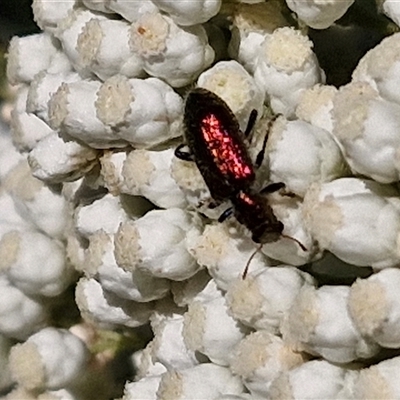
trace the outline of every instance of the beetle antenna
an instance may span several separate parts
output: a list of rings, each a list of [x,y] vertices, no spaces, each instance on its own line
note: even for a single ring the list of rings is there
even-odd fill
[[[306,247],[297,239],[293,237],[283,234],[281,234],[281,237],[289,239],[295,241],[304,252],[308,251]]]
[[[260,244],[252,254],[248,260],[246,264],[245,268],[242,274],[242,279],[244,280],[246,277],[248,272],[249,266],[251,262],[254,257],[261,249],[263,245],[263,243],[260,243]]]

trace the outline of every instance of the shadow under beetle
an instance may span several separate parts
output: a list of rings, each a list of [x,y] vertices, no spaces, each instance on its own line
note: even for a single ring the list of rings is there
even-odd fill
[[[282,237],[292,239],[306,252],[305,247],[296,239],[283,234],[284,225],[276,217],[264,194],[274,192],[285,187],[284,183],[272,183],[258,193],[252,189],[255,179],[255,169],[243,139],[249,135],[255,123],[257,116],[256,110],[252,111],[244,135],[241,131],[237,119],[224,100],[213,93],[203,88],[196,88],[189,93],[185,104],[184,121],[186,144],[181,144],[175,151],[175,155],[181,159],[195,162],[209,189],[212,198],[218,203],[229,199],[233,205],[218,218],[220,223],[233,214],[237,220],[251,231],[253,241],[260,244],[258,248],[249,259],[243,273],[244,280],[251,260],[263,244],[277,241]],[[266,134],[262,149],[257,157],[255,166],[259,167],[263,161],[267,138]],[[182,150],[187,144],[189,152]]]

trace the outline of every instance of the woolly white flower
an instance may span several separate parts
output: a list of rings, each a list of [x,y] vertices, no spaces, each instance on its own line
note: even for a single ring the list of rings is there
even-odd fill
[[[68,331],[49,327],[42,330],[29,337],[27,341],[21,344],[17,344],[11,349],[10,358],[11,371],[17,382],[29,390],[48,388],[53,389],[58,389],[73,383],[76,378],[81,374],[87,366],[89,355],[87,348],[82,341]]]
[[[233,373],[241,377],[245,386],[255,398],[269,398],[269,388],[272,381],[281,373],[292,369],[304,363],[302,354],[293,351],[291,347],[283,342],[281,338],[265,331],[260,330],[245,337],[237,346],[234,351],[230,367]]]
[[[376,342],[383,347],[398,348],[400,345],[399,323],[400,319],[400,303],[397,290],[400,280],[400,271],[397,269],[386,269],[366,279],[356,281],[351,287],[349,299],[349,309],[351,316],[359,331],[366,337]]]
[[[9,48],[7,68],[7,77],[11,84],[24,83],[30,83],[36,74],[45,69],[50,65],[51,60],[58,50],[53,43],[51,36],[44,33],[21,37],[15,37],[11,39]],[[29,63],[25,61],[29,59]]]
[[[345,363],[353,361],[359,358],[369,358],[378,352],[378,346],[364,339],[358,331],[349,314],[348,303],[350,288],[345,286],[323,286],[318,289],[304,285],[286,316],[282,326],[282,332],[284,341],[290,344],[299,351],[305,351],[315,355],[320,355],[326,360],[337,363]]]
[[[113,329],[122,327],[123,326],[133,328],[146,324],[148,322],[152,312],[152,303],[139,303],[123,299],[112,293],[104,291],[100,283],[93,279],[81,278],[76,287],[75,297],[77,305],[83,318],[87,321],[95,324],[103,328]]]
[[[179,371],[169,371],[163,374],[157,393],[157,398],[161,400],[165,400],[169,399],[180,400],[188,399],[194,396],[200,400],[213,399],[222,394],[235,394],[240,395],[244,390],[239,378],[233,375],[228,368],[209,363],[205,363],[197,366]]]
[[[240,128],[244,132],[247,126],[250,114],[254,108],[260,116],[263,110],[264,94],[256,85],[252,76],[237,62],[233,60],[229,61],[223,61],[219,62],[199,76],[197,83],[199,87],[205,88],[219,96],[224,100],[235,115],[239,122]]]
[[[239,279],[233,282],[228,288],[226,298],[229,309],[232,316],[243,323],[256,329],[263,329],[277,335],[280,331],[280,327],[283,318],[296,299],[296,297],[303,286],[309,286],[313,284],[313,279],[308,275],[288,266],[276,267],[266,268],[258,272],[248,275],[245,280]]]
[[[154,210],[149,212],[144,216],[136,220],[121,224],[115,238],[115,254],[119,265],[128,271],[134,271],[138,269],[151,275],[157,277],[175,280],[184,280],[195,274],[200,268],[186,249],[186,233],[191,227],[189,214],[177,208],[172,208],[167,210]],[[153,228],[157,225],[157,229]]]
[[[325,249],[330,251],[339,258],[348,263],[360,266],[371,266],[375,268],[385,268],[397,266],[400,261],[399,241],[400,223],[400,210],[397,191],[369,180],[363,180],[355,178],[342,178],[331,182],[319,185],[312,185],[305,197],[303,207],[303,215],[307,228],[318,242],[321,249]]]
[[[207,356],[213,363],[224,366],[229,365],[232,357],[232,350],[244,337],[248,330],[228,314],[228,309],[226,301],[221,292],[217,292],[215,297],[202,300],[199,298],[190,303],[188,310],[184,315],[183,336],[186,346],[193,351],[197,351]]]
[[[132,24],[131,37],[131,49],[143,59],[143,68],[149,74],[155,77],[164,79],[169,84],[174,87],[181,87],[188,84],[203,70],[212,63],[214,56],[214,51],[208,43],[208,39],[204,28],[200,25],[196,25],[188,27],[182,28],[175,24],[171,18],[159,14],[145,14],[134,23]]]
[[[173,91],[171,87],[157,78],[139,79],[128,79],[120,74],[106,80],[101,86],[96,94],[97,99],[94,104],[96,115],[108,130],[114,132],[114,140],[119,138],[138,148],[150,147],[168,140],[181,134],[178,130],[183,106],[181,97]]]
[[[295,109],[299,102],[301,94],[304,90],[324,81],[324,75],[318,64],[317,58],[312,51],[312,42],[305,36],[301,32],[289,27],[277,28],[270,37],[266,37],[261,46],[256,63],[254,71],[254,75],[256,82],[265,92],[270,98],[271,109],[276,113],[280,113],[289,118],[293,118]]]
[[[171,164],[174,157],[174,149],[169,149],[161,151],[135,150],[130,152],[123,164],[122,172],[123,184],[122,192],[134,195],[142,195],[159,207],[166,208],[181,207],[185,207],[187,204],[183,191],[180,189],[171,175]]]
[[[167,13],[178,25],[185,26],[199,24],[203,23],[207,21],[217,14],[221,6],[222,0],[209,0],[187,1],[177,1],[173,2],[166,0],[153,0],[153,3],[161,10]]]
[[[97,156],[97,151],[72,140],[65,140],[56,133],[51,133],[42,139],[29,154],[28,161],[32,171],[32,175],[38,179],[52,183],[56,183],[70,180],[74,180],[82,176],[93,167]]]
[[[78,37],[77,44],[77,51],[80,57],[79,65],[95,73],[102,81],[118,73],[131,77],[138,77],[143,75],[142,61],[136,54],[132,54],[130,48],[129,43],[130,25],[124,21],[91,19],[86,23]],[[118,46],[114,41],[118,37]]]
[[[325,29],[332,25],[337,20],[341,18],[345,14],[347,10],[354,2],[354,0],[305,0],[286,0],[287,5],[291,10],[297,14],[300,19],[313,29]]]
[[[330,134],[325,130],[309,124],[304,121],[288,121],[283,118],[279,118],[273,125],[268,138],[267,149],[270,173],[270,178],[272,182],[284,182],[286,190],[303,197],[311,184],[315,182],[323,182],[330,181],[345,174],[345,162],[338,146]]]

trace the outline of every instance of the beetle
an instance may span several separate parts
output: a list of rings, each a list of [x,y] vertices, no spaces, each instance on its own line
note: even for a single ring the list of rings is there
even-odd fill
[[[231,201],[232,207],[228,208],[219,218],[220,223],[233,214],[239,223],[243,224],[251,232],[253,241],[261,245],[251,257],[246,266],[243,277],[247,274],[248,265],[255,254],[261,248],[263,244],[277,241],[283,237],[295,240],[305,252],[305,247],[296,239],[283,234],[284,225],[275,215],[264,194],[274,192],[285,187],[284,183],[272,183],[258,193],[253,188],[255,180],[255,166],[261,166],[265,150],[267,134],[264,141],[262,149],[257,158],[254,166],[244,140],[250,133],[255,123],[257,116],[256,110],[252,111],[244,134],[240,129],[238,121],[226,102],[214,93],[204,88],[195,88],[188,94],[185,105],[184,118],[185,136],[186,144],[182,144],[176,148],[175,155],[181,159],[195,162],[209,189],[212,198],[217,203],[227,200]],[[189,152],[182,150],[187,144]]]

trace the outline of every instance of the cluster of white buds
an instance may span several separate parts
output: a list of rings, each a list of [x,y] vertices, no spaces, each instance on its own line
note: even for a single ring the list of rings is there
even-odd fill
[[[0,398],[6,400],[57,400],[116,399],[129,400],[392,399],[400,397],[400,299],[400,190],[400,33],[391,34],[363,56],[346,86],[327,85],[308,28],[319,30],[331,27],[350,9],[355,0],[304,0],[182,1],[68,0],[60,2],[33,0],[34,19],[43,32],[10,40],[7,75],[17,91],[9,129],[0,124]],[[234,176],[242,162],[234,150],[217,153],[212,138],[223,131],[229,143],[231,125],[241,128],[237,134],[253,163],[254,173],[242,186],[216,172],[228,167]],[[228,109],[226,121],[210,108],[212,124],[202,115],[190,126],[187,116],[197,115],[186,98],[194,87],[202,88],[195,93],[214,93]],[[396,1],[379,1],[379,10],[399,25],[400,11]],[[263,222],[250,230],[259,215],[249,194],[265,196]],[[246,203],[255,212],[244,215],[234,203],[241,192]],[[191,143],[192,134],[210,150],[212,161]],[[218,197],[219,187],[232,187],[232,195]]]

